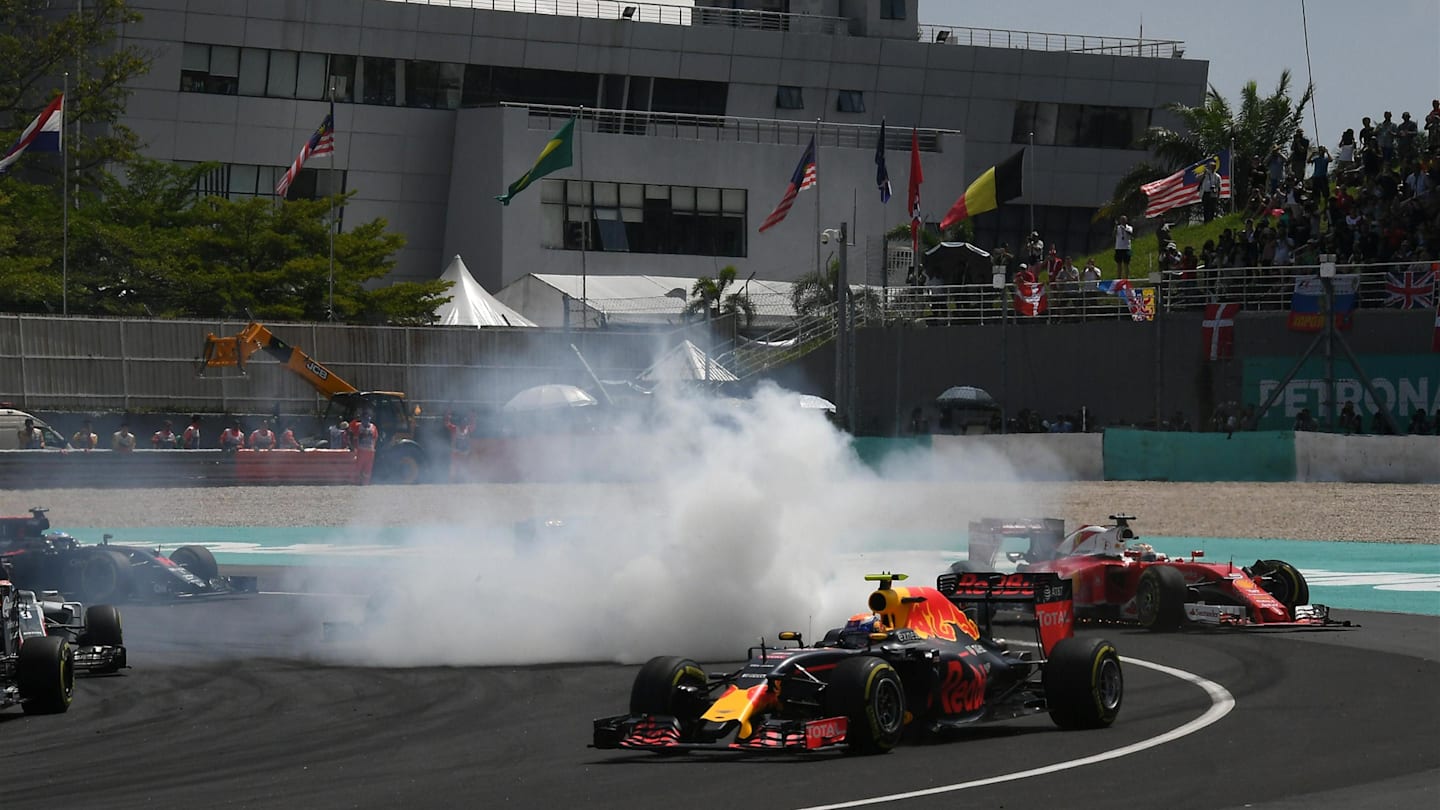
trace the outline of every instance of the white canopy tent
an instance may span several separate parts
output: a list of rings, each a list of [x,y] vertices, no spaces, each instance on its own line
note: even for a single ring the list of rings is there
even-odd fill
[[[448,293],[452,299],[436,308],[435,313],[438,324],[443,325],[535,327],[535,323],[500,301],[483,288],[474,278],[459,255],[455,255],[441,276],[441,280],[454,282]]]
[[[733,382],[739,380],[736,376],[689,340],[684,340],[660,357],[656,362],[636,378],[643,383],[655,383],[681,381]]]

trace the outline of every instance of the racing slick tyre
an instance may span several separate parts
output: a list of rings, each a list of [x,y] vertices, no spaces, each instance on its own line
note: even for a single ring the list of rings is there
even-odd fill
[[[112,605],[96,605],[87,607],[85,617],[85,631],[78,642],[84,646],[104,646],[119,647],[124,645],[120,610]]]
[[[699,690],[698,695],[704,695],[708,677],[697,662],[686,658],[661,656],[650,659],[641,669],[634,680],[630,700],[630,713],[635,714],[649,714],[675,716],[683,722],[697,721],[706,708],[695,692],[682,687],[692,687]]]
[[[905,716],[905,699],[903,686],[897,671],[885,660],[872,656],[861,656],[843,661],[836,666],[822,695],[824,710],[828,716],[843,716],[847,718],[846,744],[848,753],[877,754],[889,752],[898,743],[904,730]]]
[[[211,551],[203,546],[187,545],[176,549],[167,556],[171,561],[185,568],[197,577],[208,582],[215,579],[218,575],[218,565]]]
[[[1147,629],[1155,631],[1169,631],[1177,629],[1184,623],[1187,588],[1182,574],[1178,569],[1165,565],[1150,565],[1141,575],[1136,587],[1136,597],[1139,624]]]
[[[1284,605],[1292,614],[1296,606],[1308,604],[1310,599],[1306,580],[1299,570],[1289,563],[1279,560],[1258,560],[1250,569],[1258,585]]]
[[[1071,637],[1060,641],[1053,649],[1043,668],[1043,683],[1050,718],[1061,729],[1091,729],[1109,727],[1118,715],[1123,699],[1123,675],[1118,654],[1114,645],[1103,639]]]
[[[80,566],[78,585],[75,589],[81,600],[87,603],[99,603],[121,601],[129,594],[131,587],[130,559],[118,552],[100,549],[89,555]]]
[[[17,664],[17,682],[25,713],[30,714],[50,714],[66,712],[72,702],[74,683],[74,653],[68,642],[62,638],[50,636],[40,636],[27,639],[20,647]]]

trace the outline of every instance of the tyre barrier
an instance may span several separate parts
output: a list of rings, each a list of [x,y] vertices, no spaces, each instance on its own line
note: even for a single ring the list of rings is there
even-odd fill
[[[0,487],[13,489],[70,488],[147,488],[284,484],[337,485],[360,483],[360,470],[355,455],[345,450],[242,450],[231,452],[216,450],[137,450],[129,452],[108,451],[0,450]]]

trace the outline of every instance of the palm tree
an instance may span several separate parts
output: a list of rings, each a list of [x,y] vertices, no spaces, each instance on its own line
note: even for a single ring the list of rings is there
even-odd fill
[[[831,258],[824,273],[810,273],[796,280],[792,285],[791,302],[797,316],[804,318],[821,314],[825,309],[834,307],[839,274],[839,260]],[[854,307],[872,317],[878,314],[881,308],[879,297],[874,290],[867,288],[856,291],[851,284],[851,299]]]
[[[698,316],[719,317],[726,315],[743,316],[745,326],[749,326],[753,320],[755,313],[753,302],[743,291],[726,294],[726,290],[735,283],[738,273],[734,266],[726,266],[720,270],[716,278],[705,276],[698,277],[691,289],[691,299],[687,304],[684,312],[687,318],[693,318]]]
[[[1238,201],[1247,198],[1252,162],[1265,162],[1272,150],[1286,148],[1303,122],[1304,109],[1314,94],[1314,84],[1308,84],[1298,101],[1291,98],[1291,73],[1284,69],[1273,92],[1267,96],[1261,97],[1255,81],[1247,82],[1242,91],[1238,113],[1213,85],[1209,88],[1202,104],[1195,107],[1174,103],[1165,108],[1180,118],[1183,125],[1179,131],[1153,126],[1139,140],[1140,146],[1151,151],[1154,159],[1138,163],[1117,182],[1111,200],[1097,211],[1096,220],[1110,219],[1122,214],[1137,214],[1145,208],[1145,197],[1140,186],[1166,176],[1205,157],[1234,146],[1231,164],[1232,192]]]

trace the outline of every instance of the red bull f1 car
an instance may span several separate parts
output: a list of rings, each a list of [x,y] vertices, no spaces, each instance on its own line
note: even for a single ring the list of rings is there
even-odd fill
[[[1076,615],[1083,620],[1137,624],[1156,631],[1176,630],[1192,624],[1237,628],[1304,628],[1353,626],[1330,618],[1328,606],[1310,603],[1307,581],[1297,567],[1280,560],[1259,560],[1248,566],[1203,561],[1203,551],[1192,551],[1189,557],[1170,558],[1142,542],[1130,525],[1133,515],[1111,515],[1112,525],[1088,525],[1067,534],[1063,520],[1052,518],[1028,519],[986,519],[969,524],[968,559],[951,565],[954,572],[994,571],[1008,561],[1019,572],[1055,574],[1072,582]]]
[[[657,657],[642,666],[632,686],[628,713],[594,720],[592,746],[601,749],[625,749],[669,753],[701,749],[757,753],[806,753],[826,750],[869,755],[890,751],[907,733],[932,734],[980,723],[1045,712],[1063,729],[1107,728],[1117,717],[1123,698],[1123,672],[1115,647],[1103,639],[1073,637],[1070,584],[1052,574],[942,574],[934,588],[896,586],[905,574],[867,575],[877,585],[864,612],[809,647],[798,632],[780,632],[781,648],[762,644],[747,651],[748,661],[735,671],[707,674],[695,661],[680,657]],[[963,602],[998,603],[1029,610],[1037,641],[1034,650],[1016,651],[976,624],[959,606]]]
[[[163,600],[258,591],[256,577],[221,576],[212,553],[203,546],[186,545],[164,555],[158,549],[110,543],[111,535],[105,534],[103,544],[85,546],[66,533],[51,531],[46,509],[34,509],[28,517],[0,517],[0,558],[9,564],[16,587],[37,591],[55,591],[89,603]]]

